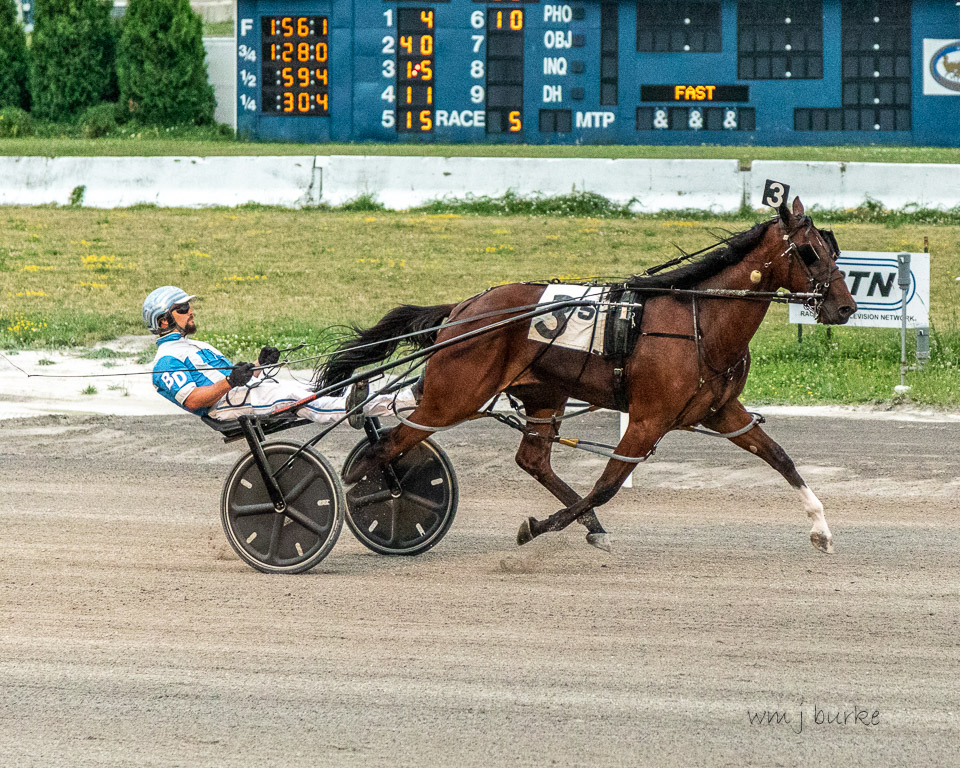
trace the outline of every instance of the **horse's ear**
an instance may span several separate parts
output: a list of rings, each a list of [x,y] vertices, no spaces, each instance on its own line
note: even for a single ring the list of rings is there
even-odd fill
[[[804,207],[798,195],[794,200],[792,208],[793,213],[796,217],[800,217],[804,215]]]

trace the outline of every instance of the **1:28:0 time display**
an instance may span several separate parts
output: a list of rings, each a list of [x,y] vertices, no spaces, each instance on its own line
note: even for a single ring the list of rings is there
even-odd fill
[[[329,57],[328,18],[324,16],[261,16],[261,38],[262,86],[261,111],[267,114],[287,116],[329,116]]]

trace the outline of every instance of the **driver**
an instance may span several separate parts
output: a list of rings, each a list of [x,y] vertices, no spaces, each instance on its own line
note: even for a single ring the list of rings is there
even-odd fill
[[[151,292],[143,303],[142,314],[144,323],[158,338],[152,380],[157,391],[168,400],[192,413],[224,421],[237,419],[241,415],[267,415],[314,394],[307,386],[294,382],[281,382],[265,376],[251,362],[232,363],[210,344],[189,339],[197,330],[191,302],[197,298],[174,286],[163,286]],[[334,421],[367,398],[368,384],[359,381],[346,397],[320,396],[298,409],[297,416],[317,422]],[[397,409],[416,405],[411,389],[407,388],[396,394],[376,396],[362,408],[365,416],[389,415],[395,396]],[[274,347],[266,346],[260,350],[257,366],[272,366],[278,363],[281,353]],[[350,417],[351,426],[363,426],[358,412]]]

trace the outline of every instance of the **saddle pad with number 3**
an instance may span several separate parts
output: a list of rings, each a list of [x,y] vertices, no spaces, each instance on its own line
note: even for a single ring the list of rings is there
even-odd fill
[[[529,340],[601,355],[603,349],[606,314],[600,304],[606,297],[608,290],[607,286],[594,286],[559,284],[548,284],[537,305],[542,305],[571,300],[588,300],[590,305],[557,307],[533,318],[528,336]]]

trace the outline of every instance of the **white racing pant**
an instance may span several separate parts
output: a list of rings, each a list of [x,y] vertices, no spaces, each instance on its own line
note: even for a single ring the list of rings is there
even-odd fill
[[[208,413],[209,418],[224,421],[234,420],[243,415],[265,416],[314,394],[307,386],[293,382],[284,382],[268,379],[250,389],[245,386],[232,388]],[[345,397],[321,396],[299,408],[296,415],[317,422],[332,422],[345,414]],[[409,386],[395,394],[375,396],[364,407],[364,413],[368,416],[393,415],[392,404],[396,401],[397,410],[417,405]]]

